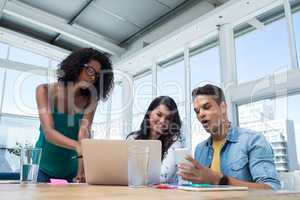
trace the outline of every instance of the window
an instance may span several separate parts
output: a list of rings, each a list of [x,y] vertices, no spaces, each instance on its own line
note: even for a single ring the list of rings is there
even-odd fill
[[[216,46],[205,51],[192,56],[191,56],[190,60],[191,72],[191,88],[193,89],[199,86],[201,86],[207,83],[209,83],[219,85],[221,84],[220,71],[220,63],[219,46]]]
[[[16,148],[18,143],[23,145],[25,144],[29,144],[34,146],[38,138],[39,134],[39,127],[38,129],[40,123],[38,118],[21,118],[17,116],[5,115],[1,117],[0,127],[1,131],[0,138],[0,147],[9,148]],[[20,163],[19,157],[11,153],[6,150],[2,149],[0,152],[0,162],[1,160],[0,168],[0,172],[19,172],[19,161]]]
[[[10,60],[27,64],[48,68],[49,64],[49,59],[45,57],[28,51],[18,48],[14,47],[10,47],[9,60]]]
[[[2,103],[2,101],[3,95],[2,97],[3,93],[2,95],[4,84],[4,80],[5,82],[4,78],[5,70],[6,69],[0,68],[0,96],[1,94],[0,103],[0,107]],[[3,108],[0,108],[0,112],[1,110]]]
[[[291,169],[295,169],[300,162],[300,120],[300,116],[298,111],[300,99],[300,94],[290,96],[286,97],[280,97],[273,99],[268,99],[255,102],[238,106],[239,125],[244,128],[248,128],[262,133],[273,147],[274,153],[278,160],[280,160],[280,166],[275,163],[278,171],[287,171]],[[286,162],[282,162],[284,159]]]
[[[106,135],[108,126],[106,122],[96,123],[98,122],[93,122],[91,130],[91,138],[98,139],[102,139],[106,138]]]
[[[106,122],[108,113],[109,113],[108,106],[109,108],[109,100],[108,100],[105,102],[99,101],[98,104],[94,117],[93,122],[95,123],[99,123]]]
[[[133,106],[133,111],[132,126],[132,130],[134,131],[139,129],[140,125],[149,105],[151,105],[150,104],[152,100],[152,76],[150,72],[149,74],[145,74],[144,76],[135,79],[133,84],[134,90],[133,95],[134,93]]]
[[[123,122],[122,118],[117,118],[119,119],[115,119],[111,121],[110,128],[110,133],[109,138],[112,139],[123,139],[130,133],[124,133],[123,130]]]
[[[117,119],[122,117],[123,106],[122,105],[122,88],[120,84],[116,83],[113,90],[111,98],[112,98],[111,111],[111,118],[112,120]]]
[[[134,131],[139,130],[140,126],[145,115],[146,114],[135,114],[137,115],[133,115],[132,122],[132,130]]]
[[[181,120],[183,121],[187,120],[184,118],[186,117],[185,112],[185,102],[180,102],[182,103],[177,103],[178,110]]]
[[[216,46],[205,51],[194,55],[190,57],[191,75],[191,88],[192,90],[197,87],[202,86],[207,83],[215,84],[216,85],[220,85],[221,82],[220,77],[220,65],[219,52],[219,48],[220,47]],[[208,138],[209,135],[202,126],[196,117],[194,110],[193,105],[191,105],[191,113],[192,135],[192,152],[194,152],[196,145],[202,141]]]
[[[185,95],[184,91],[185,87],[185,78],[184,63],[185,62],[181,61],[176,63],[169,66],[163,67],[158,67],[157,83],[158,95],[159,96],[169,96],[174,99],[174,100],[177,104],[184,101],[185,99]]]
[[[114,87],[113,92],[111,98],[112,98],[111,107],[111,114],[110,133],[110,138],[113,139],[120,139],[122,138],[124,133],[123,132],[122,113],[124,110],[122,104],[122,88],[120,83],[116,83]]]
[[[7,58],[8,45],[4,44],[5,43],[0,43],[0,58],[5,59]]]
[[[107,129],[107,115],[108,115],[110,111],[108,110],[110,101],[108,100],[105,102],[99,101],[98,104],[94,117],[92,126],[92,130],[91,137],[94,138],[104,138],[106,137]]]
[[[37,85],[44,83],[48,83],[52,77],[42,76],[38,72],[25,69],[22,71],[18,71],[10,68],[10,66],[4,66],[8,69],[0,68],[0,84],[1,102],[2,106],[0,122],[0,131],[1,129],[0,138],[0,172],[19,172],[19,157],[16,155],[7,151],[7,148],[16,148],[18,144],[23,145],[28,144],[34,146],[39,136],[39,127],[40,123],[38,115],[35,97],[35,92]],[[48,69],[49,65],[49,60],[47,57],[41,56],[25,50],[13,47],[9,47],[8,45],[0,43],[0,59],[7,59],[8,47],[9,51],[8,59],[12,61],[44,67],[45,73]],[[6,79],[4,80],[5,70],[6,72]]]
[[[266,25],[261,29],[250,32],[241,36],[237,37],[235,41],[236,55],[236,59],[238,79],[239,83],[245,82],[257,79],[274,73],[278,71],[282,71],[286,70],[291,67],[289,51],[288,40],[287,24],[285,18],[281,19]],[[256,17],[260,20],[274,11],[273,10],[269,13],[266,13],[262,16]],[[282,11],[282,7],[276,8],[276,12],[280,8]]]
[[[3,105],[2,112],[6,113],[17,114],[28,116],[36,116],[38,115],[35,97],[35,90],[37,86],[42,83],[47,83],[47,76],[41,76],[25,72],[18,71],[14,70],[7,70],[7,74],[6,81]]]
[[[294,29],[296,38],[297,53],[298,57],[298,65],[300,65],[300,11],[299,11],[293,14]]]

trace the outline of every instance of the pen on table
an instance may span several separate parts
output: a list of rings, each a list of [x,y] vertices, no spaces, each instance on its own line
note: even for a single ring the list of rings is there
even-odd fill
[[[203,183],[201,184],[184,184],[181,186],[195,187],[208,187],[212,185],[204,183]]]
[[[74,159],[78,159],[84,157],[82,155],[79,155],[71,157],[72,161]]]
[[[192,187],[208,187],[212,185],[209,184],[204,183],[200,184],[192,184]]]

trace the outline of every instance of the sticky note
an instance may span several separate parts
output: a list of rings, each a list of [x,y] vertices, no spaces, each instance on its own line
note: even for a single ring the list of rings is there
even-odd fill
[[[68,181],[64,179],[50,179],[50,183],[48,184],[53,185],[64,185],[68,184]]]

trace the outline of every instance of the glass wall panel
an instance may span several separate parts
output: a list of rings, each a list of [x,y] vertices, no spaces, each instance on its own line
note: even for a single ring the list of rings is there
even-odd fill
[[[291,67],[288,42],[288,38],[287,23],[284,17],[280,19],[265,25],[263,28],[252,31],[236,38],[235,42],[236,54],[237,74],[239,84],[240,83],[249,81],[266,76],[267,75],[273,74],[279,71],[284,71]],[[258,16],[257,19],[262,20],[267,17],[273,13],[278,12],[283,12],[283,6],[280,7],[263,14],[262,16]]]
[[[257,131],[263,134],[272,146],[275,154],[275,161],[278,171],[286,171],[293,169],[299,165],[300,155],[300,116],[298,110],[300,99],[300,95],[296,94],[288,97],[280,97],[273,99],[268,99],[254,102],[238,106],[239,124],[242,127]]]
[[[7,58],[8,45],[3,43],[0,43],[0,58],[5,59]]]
[[[6,148],[18,148],[17,144],[23,145],[28,144],[34,146],[38,138],[39,134],[39,125],[40,123],[38,118],[27,118],[16,116],[8,116],[6,115],[1,117],[0,128],[1,131],[0,136],[0,147],[3,149],[0,149],[0,172],[19,172],[19,165],[20,159],[19,161],[20,157],[4,149]]]
[[[2,112],[6,113],[17,114],[29,116],[38,116],[36,101],[36,97],[35,92],[38,85],[42,83],[47,83],[47,77],[33,74],[25,72],[13,70],[7,70],[7,76],[6,81],[4,99]]]
[[[172,97],[177,104],[184,101],[185,99],[185,92],[184,94],[185,88],[185,78],[184,63],[185,62],[181,61],[176,63],[169,66],[163,67],[158,67],[157,83],[158,91],[158,96],[168,96]]]
[[[47,58],[44,56],[39,55],[28,51],[26,50],[14,47],[10,47],[9,57],[9,61],[10,60],[27,64],[35,65],[38,66],[48,68],[49,64],[49,58]]]
[[[190,57],[191,75],[191,88],[193,89],[199,86],[202,86],[207,83],[215,84],[220,86],[221,82],[220,73],[220,61],[219,46],[216,46],[205,51],[194,55]]]
[[[122,88],[120,84],[115,84],[115,86],[113,90],[111,98],[112,98],[111,109],[110,113],[111,113],[110,133],[110,138],[114,137],[115,138],[120,136],[121,138],[124,133],[122,131],[123,127],[122,118],[122,113],[124,110],[122,104]]]
[[[220,65],[219,46],[211,48],[194,55],[190,57],[191,75],[191,88],[192,90],[197,87],[202,86],[208,83],[220,86],[221,85],[220,70]],[[196,145],[206,139],[209,135],[202,126],[196,117],[192,103],[191,108],[191,112],[192,136],[192,152],[194,152]]]
[[[150,74],[145,74],[147,75],[141,77],[134,80],[133,85],[134,89],[133,110],[132,127],[132,131],[134,131],[138,129],[139,128],[143,118],[152,100],[152,75]]]
[[[300,11],[299,11],[293,14],[294,29],[296,38],[297,53],[298,57],[298,65],[300,65],[299,62],[300,64]],[[299,7],[300,5],[300,0],[299,2]]]

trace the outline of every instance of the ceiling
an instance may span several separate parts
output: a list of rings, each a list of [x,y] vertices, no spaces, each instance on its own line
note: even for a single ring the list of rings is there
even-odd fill
[[[168,20],[173,17],[179,12],[183,12],[194,4],[203,0],[0,0],[0,26],[29,36],[34,38],[62,48],[73,51],[81,47],[91,46],[99,49],[111,55],[121,56],[125,51],[124,44],[128,45],[131,42],[136,38],[140,37],[145,31],[155,27],[160,22]],[[219,6],[227,0],[205,0],[215,6]]]
[[[2,6],[2,16],[0,22],[0,26],[16,31],[69,50],[74,50],[83,46],[87,46],[86,40],[90,42],[94,42],[100,46],[104,46],[102,50],[112,54],[118,54],[122,53],[122,48],[120,48],[120,44],[141,31],[152,23],[156,21],[188,3],[200,0],[62,0],[0,0],[0,9]],[[72,36],[73,31],[77,33],[76,37]],[[77,38],[83,38],[82,40]]]

